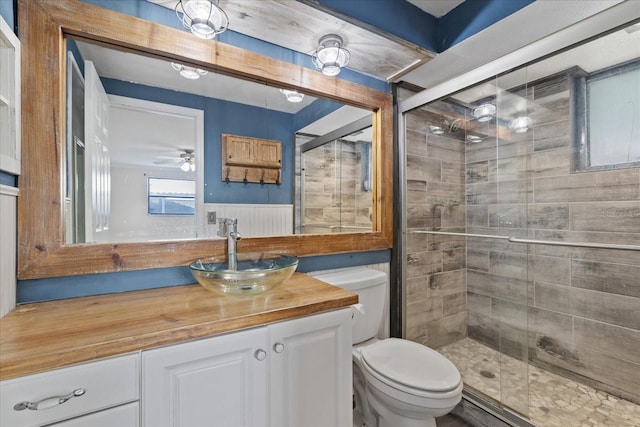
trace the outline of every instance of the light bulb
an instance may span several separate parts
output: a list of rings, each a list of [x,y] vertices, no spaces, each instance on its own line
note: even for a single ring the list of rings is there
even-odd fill
[[[488,121],[492,119],[496,112],[496,106],[490,103],[486,103],[479,106],[473,110],[473,115],[478,121],[483,122]]]
[[[284,94],[288,102],[297,103],[302,101],[305,95],[294,90],[280,89],[280,92]]]
[[[527,116],[521,116],[512,120],[510,124],[510,129],[516,133],[523,133],[527,132],[533,121]]]

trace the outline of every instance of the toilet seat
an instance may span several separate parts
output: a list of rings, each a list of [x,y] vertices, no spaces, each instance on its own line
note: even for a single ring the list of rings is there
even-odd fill
[[[439,353],[425,346],[408,340],[393,338],[388,338],[374,343],[363,348],[361,352],[361,359],[365,368],[373,375],[390,386],[410,394],[428,396],[439,393],[445,393],[457,390],[461,384],[461,377],[455,365]]]

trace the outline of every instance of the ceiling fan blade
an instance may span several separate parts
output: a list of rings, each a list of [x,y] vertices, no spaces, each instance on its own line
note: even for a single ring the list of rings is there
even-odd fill
[[[183,159],[166,159],[162,160],[157,160],[152,163],[157,164],[159,164],[157,165],[164,164],[177,163],[183,161]]]
[[[178,157],[172,157],[158,156],[159,158],[152,163],[160,165],[163,164],[179,163],[184,162],[191,162],[195,161],[194,150],[190,149],[184,149],[182,153],[180,153]]]

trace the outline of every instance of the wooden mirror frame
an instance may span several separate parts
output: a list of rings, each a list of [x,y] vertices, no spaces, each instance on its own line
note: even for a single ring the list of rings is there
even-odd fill
[[[373,230],[369,233],[348,233],[317,235],[298,235],[246,238],[237,244],[240,252],[277,252],[301,256],[389,249],[392,245],[392,141],[393,111],[391,95],[352,82],[325,76],[319,72],[215,41],[201,40],[186,32],[75,0],[18,0],[19,36],[22,46],[22,174],[19,178],[18,217],[18,279],[28,279],[182,266],[199,257],[226,254],[226,239],[204,239],[156,242],[91,244],[64,244],[64,233],[65,113],[66,35],[144,55],[190,64],[202,68],[274,86],[295,89],[307,94],[371,110],[373,114],[373,151],[374,173],[373,198]]]

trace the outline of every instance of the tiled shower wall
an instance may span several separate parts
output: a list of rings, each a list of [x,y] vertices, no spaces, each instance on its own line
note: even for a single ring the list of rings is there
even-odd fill
[[[422,109],[409,112],[405,116],[407,163],[407,235],[406,338],[435,348],[454,342],[465,337],[467,332],[465,238],[410,233],[414,230],[435,230],[457,232],[465,232],[464,165],[464,131],[459,131],[443,136],[437,136],[430,133],[428,127],[430,123],[441,123],[444,118],[440,115]]]
[[[502,351],[518,356],[527,353],[522,337],[528,335],[528,356],[532,363],[640,403],[640,252],[630,251],[519,244],[481,238],[469,238],[467,250],[468,332],[469,336]],[[495,138],[476,144],[466,144],[466,168],[467,232],[513,236],[558,241],[629,244],[640,245],[640,168],[584,172],[572,172],[572,154],[569,79],[566,74],[530,86],[527,91],[534,127],[517,141],[500,141],[496,151]]]
[[[361,152],[362,143],[338,140],[313,149],[304,153],[303,198],[302,226],[301,231],[305,233],[320,233],[370,231],[372,227],[372,191],[363,191],[362,184]]]

